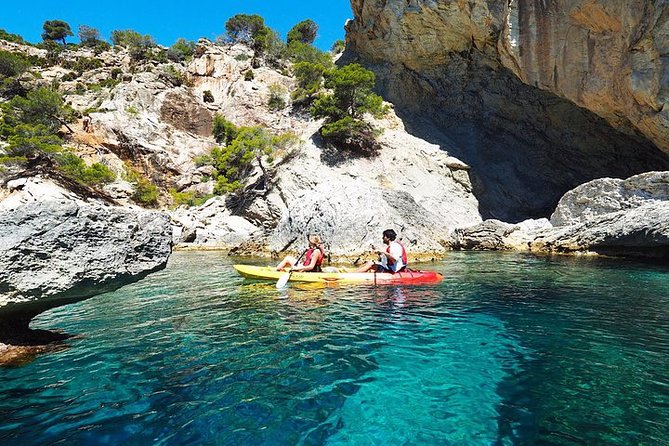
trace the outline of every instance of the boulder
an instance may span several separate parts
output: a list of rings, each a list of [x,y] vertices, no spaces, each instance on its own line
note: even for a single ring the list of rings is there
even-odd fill
[[[586,252],[608,255],[661,258],[669,258],[669,201],[648,201],[638,207],[596,215],[585,221],[567,226],[557,227],[540,235],[529,242],[529,249],[533,251],[565,253]]]
[[[54,307],[79,301],[139,280],[150,273],[164,268],[171,252],[171,234],[168,215],[132,208],[121,208],[90,200],[83,200],[47,180],[35,179],[22,179],[8,182],[8,186],[13,193],[0,202],[0,328],[0,342],[14,339],[27,332],[29,322],[35,315]]]
[[[600,215],[635,208],[650,202],[669,202],[669,172],[650,172],[634,176],[624,180],[620,179],[607,178],[595,180],[579,186],[565,194],[560,200],[556,209],[551,218],[551,223],[556,226],[566,226],[586,222]]]
[[[490,219],[482,222],[476,225],[465,228],[458,228],[453,232],[450,244],[452,249],[459,250],[504,250],[509,249],[505,242],[505,238],[518,229],[516,225],[509,224],[498,220]]]

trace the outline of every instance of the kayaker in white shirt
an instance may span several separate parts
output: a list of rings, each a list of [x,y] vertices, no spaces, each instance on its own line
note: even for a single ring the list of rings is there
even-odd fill
[[[388,272],[395,273],[401,271],[406,268],[408,261],[406,251],[404,247],[400,242],[396,241],[397,233],[392,229],[386,229],[382,235],[383,243],[387,245],[386,250],[379,250],[372,246],[372,248],[380,257],[380,261],[370,261],[361,266],[356,272],[366,272],[371,270],[379,272]]]

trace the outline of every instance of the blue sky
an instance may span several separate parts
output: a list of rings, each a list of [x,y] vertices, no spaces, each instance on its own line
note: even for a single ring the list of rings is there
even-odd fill
[[[67,21],[76,36],[66,39],[70,42],[78,42],[77,33],[78,27],[83,24],[98,29],[103,37],[108,41],[112,30],[129,29],[153,36],[157,43],[169,46],[180,36],[193,41],[202,36],[212,40],[225,33],[224,25],[227,19],[238,13],[259,14],[264,18],[267,25],[277,31],[284,37],[291,27],[300,21],[308,18],[314,20],[319,26],[319,33],[315,44],[326,51],[335,40],[344,38],[344,22],[353,17],[349,0],[320,0],[304,1],[288,0],[272,1],[264,0],[241,1],[221,0],[176,1],[170,0],[158,2],[119,0],[109,2],[92,0],[50,1],[37,0],[33,1],[8,1],[0,8],[0,27],[9,32],[22,35],[26,40],[36,43],[41,41],[42,24],[47,20],[57,19]]]

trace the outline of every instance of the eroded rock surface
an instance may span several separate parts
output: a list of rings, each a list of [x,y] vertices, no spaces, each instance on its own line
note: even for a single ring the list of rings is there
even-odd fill
[[[151,272],[164,268],[171,252],[171,230],[168,215],[137,209],[114,207],[92,201],[84,201],[46,180],[13,180],[8,185],[13,192],[0,203],[0,342],[11,343],[12,339],[21,338],[28,330],[28,323],[36,314],[57,306],[79,301],[141,279]]]
[[[648,172],[624,180],[605,178],[584,184],[565,194],[551,218],[551,223],[546,220],[524,222],[515,226],[493,220],[487,220],[480,224],[455,230],[453,237],[454,249],[521,250],[555,253],[592,253],[629,256],[669,258],[669,172]]]
[[[636,9],[628,14],[629,2],[558,1],[554,2],[483,0],[468,2],[435,2],[388,0],[352,1],[355,20],[348,24],[346,61],[358,58],[377,73],[384,97],[395,104],[397,112],[411,133],[440,146],[472,167],[473,182],[483,217],[513,222],[548,216],[564,193],[583,183],[601,177],[625,178],[645,171],[669,169],[667,137],[669,127],[664,104],[666,41],[664,3],[635,2]]]

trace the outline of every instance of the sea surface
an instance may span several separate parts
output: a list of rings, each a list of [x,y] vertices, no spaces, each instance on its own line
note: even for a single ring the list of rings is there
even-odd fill
[[[244,280],[230,267],[234,260],[221,253],[174,253],[166,269],[117,291],[41,314],[32,326],[74,334],[65,350],[43,355],[23,367],[0,369],[0,445],[625,445],[669,445],[669,266],[623,260],[491,253],[452,253],[441,261],[420,266],[444,273],[442,284],[418,286],[345,286],[321,288],[293,284],[286,290],[277,290],[274,284]]]

